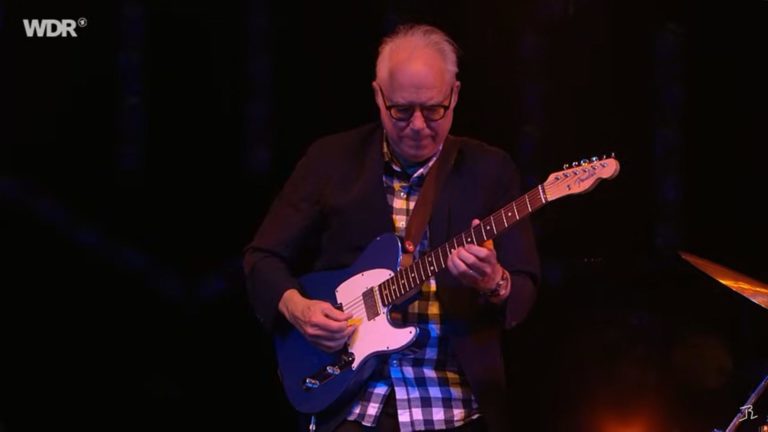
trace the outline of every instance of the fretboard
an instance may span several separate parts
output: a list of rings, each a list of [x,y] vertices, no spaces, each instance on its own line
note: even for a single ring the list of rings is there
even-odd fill
[[[442,245],[424,254],[410,265],[400,269],[391,277],[380,284],[376,287],[384,307],[405,301],[418,294],[421,285],[441,270],[445,268],[449,257],[453,251],[460,247],[470,244],[481,245],[486,241],[492,239],[518,221],[544,205],[548,200],[545,194],[543,185],[538,186],[484,219],[480,223],[457,235]]]

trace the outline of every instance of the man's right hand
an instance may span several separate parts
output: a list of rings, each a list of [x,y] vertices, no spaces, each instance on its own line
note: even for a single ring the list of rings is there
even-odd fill
[[[341,349],[349,338],[354,332],[357,326],[349,324],[349,320],[353,318],[352,314],[338,310],[325,301],[313,300],[304,297],[295,289],[290,289],[283,294],[278,306],[280,311],[305,337],[311,343],[324,351],[331,352]]]

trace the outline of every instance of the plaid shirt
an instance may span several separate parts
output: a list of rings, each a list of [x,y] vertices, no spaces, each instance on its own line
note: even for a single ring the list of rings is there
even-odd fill
[[[447,338],[441,334],[440,306],[436,298],[436,283],[434,277],[423,284],[419,298],[400,313],[395,312],[391,314],[393,322],[420,326],[420,336],[408,349],[391,355],[373,375],[361,399],[354,404],[347,418],[369,426],[375,426],[388,392],[394,388],[399,424],[401,432],[452,428],[460,426],[479,415],[476,402],[471,392],[469,385],[449,347]],[[390,154],[385,141],[384,147],[385,167],[383,182],[392,211],[397,235],[404,237],[406,224],[417,200],[426,175],[436,159],[438,153],[410,177],[398,166],[396,161]],[[428,229],[415,251],[415,258],[430,247]]]

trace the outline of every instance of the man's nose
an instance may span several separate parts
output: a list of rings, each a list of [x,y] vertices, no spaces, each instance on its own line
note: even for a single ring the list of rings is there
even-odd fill
[[[422,114],[420,109],[416,109],[410,120],[410,126],[412,129],[421,130],[426,128],[426,121]]]

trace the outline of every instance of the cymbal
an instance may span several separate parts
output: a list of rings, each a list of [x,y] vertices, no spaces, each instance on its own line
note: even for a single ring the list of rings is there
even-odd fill
[[[768,285],[708,260],[696,256],[688,252],[678,251],[682,257],[700,270],[717,280],[728,287],[767,309],[768,309]]]

